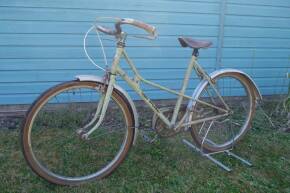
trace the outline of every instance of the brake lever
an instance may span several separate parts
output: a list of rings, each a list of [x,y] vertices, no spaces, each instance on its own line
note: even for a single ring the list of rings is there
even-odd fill
[[[115,30],[112,30],[103,26],[99,25],[95,25],[96,30],[97,30],[108,35],[116,36],[115,35],[117,34]]]

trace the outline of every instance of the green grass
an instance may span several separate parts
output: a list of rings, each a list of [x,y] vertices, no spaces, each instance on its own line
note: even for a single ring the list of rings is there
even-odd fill
[[[14,130],[0,129],[0,192],[36,192],[66,192],[70,193],[91,192],[122,192],[129,193],[144,192],[148,193],[169,192],[223,192],[268,192],[290,192],[290,134],[274,130],[258,110],[253,127],[242,142],[237,145],[233,151],[250,160],[255,165],[252,167],[247,167],[235,160],[222,155],[215,156],[234,169],[229,173],[222,170],[212,163],[199,155],[191,151],[181,143],[181,137],[158,140],[152,144],[144,143],[140,137],[136,145],[132,148],[129,155],[120,167],[110,176],[104,180],[91,182],[77,187],[66,187],[50,184],[33,173],[26,164],[22,154],[19,142],[19,130]],[[143,127],[151,121],[146,116],[142,116],[141,124]]]

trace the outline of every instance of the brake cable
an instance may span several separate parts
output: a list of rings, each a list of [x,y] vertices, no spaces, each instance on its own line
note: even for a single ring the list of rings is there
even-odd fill
[[[108,67],[107,57],[105,52],[103,44],[98,31],[95,26],[94,24],[93,26],[89,28],[89,29],[86,33],[83,40],[83,48],[86,55],[86,56],[92,64],[101,70],[105,72],[107,71]],[[100,66],[94,62],[94,61],[89,55],[86,48],[86,41],[88,34],[94,29],[96,29],[97,36],[100,43],[103,56],[105,63],[106,68],[105,69]]]

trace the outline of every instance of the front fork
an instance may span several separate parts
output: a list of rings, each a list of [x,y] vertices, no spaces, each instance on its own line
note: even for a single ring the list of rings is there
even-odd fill
[[[87,139],[91,133],[95,131],[101,124],[105,116],[114,87],[116,80],[117,67],[118,67],[120,60],[121,56],[122,56],[125,45],[126,35],[125,33],[122,33],[118,39],[116,52],[114,58],[112,65],[112,67],[108,73],[104,76],[108,76],[108,84],[106,92],[106,94],[101,96],[100,101],[98,105],[97,110],[95,114],[93,119],[84,127],[78,130],[78,132],[81,136],[81,138]],[[88,127],[95,123],[95,121],[99,118],[98,122],[97,122],[92,128],[87,131],[86,130]],[[104,84],[106,84],[106,81],[104,81]]]
[[[95,114],[92,120],[82,128],[78,130],[78,133],[81,134],[81,138],[86,139],[88,139],[89,135],[93,132],[100,126],[103,121],[104,118],[110,101],[114,87],[116,79],[115,78],[115,74],[111,74],[109,80],[110,80],[106,90],[105,94],[102,94],[101,98],[100,98],[98,106]],[[97,123],[90,129],[87,132],[86,129],[96,122],[97,118],[98,119]]]

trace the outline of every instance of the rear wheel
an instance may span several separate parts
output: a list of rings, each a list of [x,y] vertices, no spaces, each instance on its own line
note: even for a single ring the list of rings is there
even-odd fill
[[[213,79],[214,86],[218,91],[229,108],[230,110],[228,115],[214,120],[206,121],[193,125],[191,129],[191,134],[194,140],[201,149],[206,152],[215,152],[229,149],[244,136],[251,125],[251,121],[255,111],[255,97],[252,85],[246,77],[237,72],[226,72],[219,75]],[[197,97],[198,100],[203,101],[226,110],[226,106],[218,96],[211,85],[207,82],[200,93]],[[223,114],[223,112],[198,102],[194,106],[191,115],[191,119],[200,119]]]
[[[76,130],[90,123],[94,116],[100,99],[105,93],[106,87],[102,83],[90,82],[71,81],[56,86],[48,90],[39,97],[31,107],[27,114],[22,127],[22,147],[25,158],[27,162],[34,172],[50,182],[63,185],[75,185],[95,179],[100,179],[110,174],[124,160],[133,141],[134,131],[134,121],[129,107],[125,100],[117,91],[113,91],[105,117],[100,127],[91,134],[88,139],[82,139]]]

